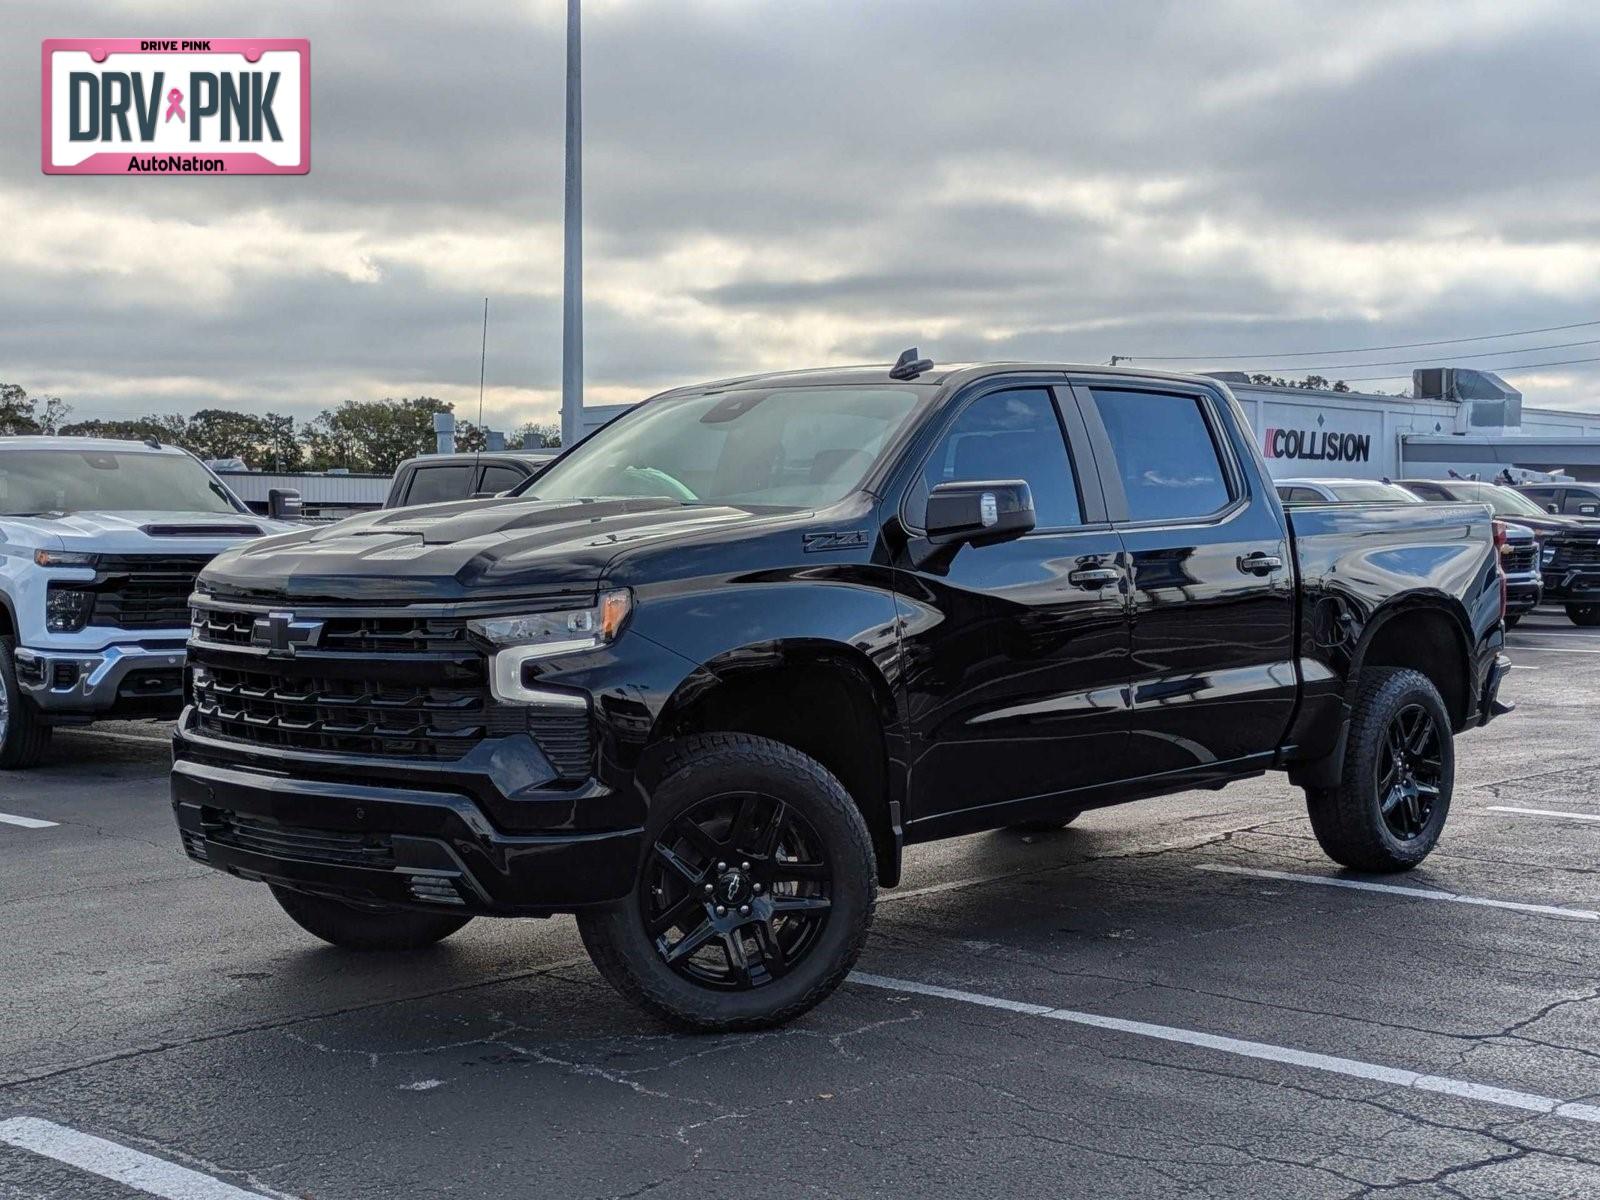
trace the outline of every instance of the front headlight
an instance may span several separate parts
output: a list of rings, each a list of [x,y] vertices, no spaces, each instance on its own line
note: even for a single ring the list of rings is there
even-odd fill
[[[589,702],[582,694],[535,685],[525,669],[531,661],[596,649],[610,643],[619,634],[631,610],[631,593],[624,588],[602,593],[594,606],[537,614],[484,618],[467,622],[469,629],[498,648],[490,660],[490,693],[501,703],[535,705],[586,710]]]
[[[1542,547],[1541,554],[1541,561],[1543,565],[1548,565],[1553,562],[1556,555],[1557,548],[1555,545],[1547,544]]]
[[[631,610],[631,594],[626,588],[601,593],[595,606],[536,614],[483,618],[467,622],[470,630],[497,646],[536,650],[536,654],[521,657],[546,657],[597,648],[615,640]]]

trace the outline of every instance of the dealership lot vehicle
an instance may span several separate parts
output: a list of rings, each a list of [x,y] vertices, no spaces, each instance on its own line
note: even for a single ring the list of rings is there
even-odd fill
[[[1364,504],[1377,503],[1420,503],[1420,497],[1388,481],[1364,479],[1309,478],[1280,478],[1273,481],[1278,497],[1287,505],[1338,503]]]
[[[1561,604],[1575,625],[1600,626],[1600,520],[1547,513],[1520,491],[1499,485],[1457,479],[1435,480],[1399,480],[1402,485],[1423,499],[1485,503],[1502,519],[1531,528],[1540,540],[1540,559],[1543,583],[1542,602]]]
[[[254,516],[210,471],[184,450],[135,442],[91,438],[0,437],[0,768],[33,767],[47,749],[53,727],[104,718],[176,713],[182,701],[189,595],[199,569],[217,552],[293,525]]]
[[[76,1200],[148,1195],[64,1160],[96,1138],[258,1196],[527,1195],[534,1177],[542,1194],[723,1197],[746,1193],[746,1160],[819,1196],[987,1195],[1058,1197],[1064,1184],[1097,1197],[1398,1197],[1583,1197],[1600,1192],[1600,1135],[1579,1106],[1593,1105],[1598,943],[1600,891],[1592,871],[1600,824],[1499,808],[1598,815],[1591,704],[1600,683],[1600,636],[1538,612],[1510,636],[1507,694],[1519,711],[1479,732],[1459,761],[1453,818],[1437,850],[1417,872],[1386,879],[1329,870],[1298,798],[1269,777],[1087,813],[1060,834],[994,833],[907,848],[902,887],[885,893],[858,971],[827,1004],[770,1036],[668,1036],[608,990],[589,965],[573,922],[476,922],[429,954],[341,956],[274,916],[268,895],[190,866],[169,847],[164,746],[67,730],[64,753],[0,806],[60,823],[38,831],[0,825],[10,956],[0,957],[0,986],[16,1001],[0,1031],[0,1196]],[[53,865],[67,855],[90,873],[65,890]]]
[[[421,455],[404,461],[397,468],[387,496],[382,507],[388,509],[493,495],[508,491],[539,473],[560,452],[553,450],[541,450]]]
[[[383,513],[226,555],[204,571],[194,596],[193,697],[176,734],[173,802],[186,851],[198,862],[270,885],[281,907],[310,932],[347,948],[421,949],[475,917],[578,912],[587,948],[610,983],[664,1019],[700,1029],[754,1029],[794,1018],[837,986],[864,944],[878,885],[897,882],[902,845],[1002,826],[1061,827],[1084,809],[1282,769],[1302,788],[1325,851],[1346,866],[1392,872],[1423,861],[1450,809],[1455,735],[1498,714],[1505,583],[1489,515],[1480,505],[1336,506],[1283,513],[1227,389],[1213,380],[1044,365],[938,369],[909,351],[896,366],[754,377],[664,393],[606,427],[509,499]]]
[[[1513,628],[1541,603],[1544,587],[1540,564],[1541,544],[1533,531],[1522,525],[1506,521],[1504,535],[1500,541],[1501,566],[1506,578],[1507,592],[1505,623],[1507,628]]]

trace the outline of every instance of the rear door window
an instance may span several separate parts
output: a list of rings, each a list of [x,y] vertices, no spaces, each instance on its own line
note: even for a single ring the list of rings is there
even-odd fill
[[[1201,399],[1195,395],[1099,387],[1090,390],[1111,445],[1131,521],[1189,520],[1218,513],[1234,499],[1222,456]]]
[[[1576,515],[1595,515],[1600,512],[1600,489],[1566,488],[1561,511],[1567,514]]]

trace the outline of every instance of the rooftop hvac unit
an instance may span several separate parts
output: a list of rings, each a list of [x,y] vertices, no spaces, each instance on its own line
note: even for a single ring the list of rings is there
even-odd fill
[[[1416,398],[1455,402],[1458,406],[1455,432],[1486,434],[1521,429],[1522,393],[1491,372],[1455,367],[1416,368],[1413,373],[1413,393]]]

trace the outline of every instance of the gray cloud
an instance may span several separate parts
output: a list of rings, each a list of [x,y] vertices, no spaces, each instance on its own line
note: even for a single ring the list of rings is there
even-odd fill
[[[912,340],[942,359],[1267,351],[1403,342],[1579,321],[1600,315],[1600,148],[1585,134],[1596,105],[1600,19],[1586,3],[1097,3],[596,3],[585,14],[590,384],[602,400],[746,368],[887,357]],[[44,177],[37,172],[38,38],[107,32],[235,29],[234,9],[220,4],[0,3],[0,225],[24,233],[0,240],[0,378],[66,394],[85,414],[195,407],[209,396],[306,415],[346,397],[426,392],[475,394],[478,305],[491,294],[490,399],[505,421],[550,410],[559,380],[562,47],[558,5],[260,3],[251,27],[313,41],[313,173],[305,178],[136,180]],[[1529,402],[1592,406],[1593,367],[1554,371]]]

